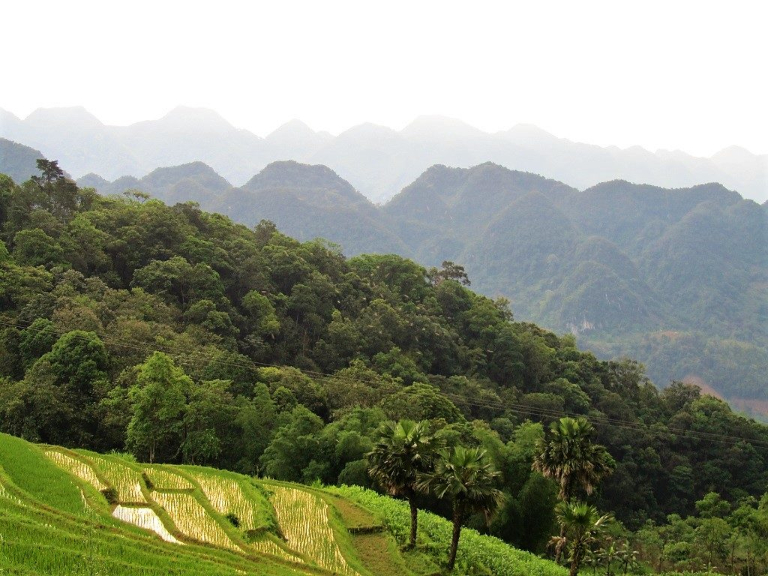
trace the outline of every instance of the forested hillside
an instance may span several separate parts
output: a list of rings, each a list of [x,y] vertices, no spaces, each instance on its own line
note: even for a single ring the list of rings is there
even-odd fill
[[[745,411],[768,418],[766,375],[768,369],[768,218],[760,206],[716,184],[673,190],[613,181],[580,192],[557,181],[487,163],[468,170],[435,165],[383,207],[373,206],[348,183],[326,167],[279,162],[269,166],[241,189],[232,187],[208,167],[199,163],[157,170],[139,181],[122,179],[110,184],[88,177],[80,181],[105,193],[137,188],[171,203],[190,199],[252,227],[263,217],[274,221],[283,232],[305,241],[319,236],[340,244],[345,254],[397,253],[430,268],[448,260],[464,264],[475,289],[487,295],[508,297],[517,318],[534,321],[556,331],[576,333],[579,345],[607,358],[626,355],[644,362],[653,381],[664,387],[672,380],[688,379],[707,385]]]
[[[66,179],[54,163],[43,162],[44,175],[18,186],[5,176],[0,181],[0,289],[2,333],[0,344],[0,425],[2,431],[36,441],[103,451],[127,450],[143,461],[204,464],[286,480],[370,485],[365,456],[371,449],[374,431],[385,419],[429,420],[449,441],[486,448],[500,473],[499,486],[506,495],[506,504],[488,529],[506,541],[540,552],[553,532],[556,486],[531,468],[544,425],[564,415],[587,416],[596,428],[594,440],[606,446],[617,467],[603,483],[594,502],[635,530],[649,520],[665,524],[668,514],[692,515],[708,492],[756,510],[757,500],[768,488],[768,427],[735,415],[725,403],[678,382],[660,393],[633,360],[603,361],[577,348],[573,336],[559,337],[533,324],[514,321],[506,299],[490,299],[468,290],[461,267],[426,268],[396,255],[364,255],[348,258],[323,241],[298,242],[282,234],[268,221],[251,229],[187,203],[170,207],[139,193],[103,197]],[[546,196],[524,197],[527,208],[545,203]],[[422,505],[447,513],[439,502],[426,499]],[[470,523],[483,528],[481,516]]]
[[[0,137],[0,173],[6,174],[18,182],[22,182],[37,174],[37,170],[36,161],[43,158],[42,154],[38,151],[31,148]]]

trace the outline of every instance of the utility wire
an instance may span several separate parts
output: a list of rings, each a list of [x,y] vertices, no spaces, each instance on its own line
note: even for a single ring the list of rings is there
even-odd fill
[[[174,354],[177,364],[198,368],[201,362],[216,360],[221,364],[250,370],[253,366],[285,369],[285,365],[248,360],[239,360],[231,358],[220,359],[221,351],[212,352],[201,350],[194,351],[190,354],[181,353],[169,347],[158,344],[154,346],[132,344],[98,336],[107,347],[115,347],[138,351],[147,356],[156,351]],[[456,394],[440,391],[443,395],[460,404],[481,408],[511,412],[522,415],[535,416],[542,418],[587,417],[586,415],[567,411],[538,408],[518,403],[486,400],[484,401],[472,400]],[[724,443],[748,442],[753,445],[768,448],[768,441],[718,433],[670,427],[665,425],[667,431],[673,434],[703,441],[714,441]],[[590,422],[609,427],[614,427],[639,432],[651,432],[650,427],[639,422],[633,422],[610,417],[605,415],[589,415]],[[376,382],[365,378],[358,378],[291,367],[316,380],[329,380],[371,384]],[[1,320],[0,325],[23,330],[28,329],[32,326]],[[54,333],[60,336],[71,332],[53,328]]]

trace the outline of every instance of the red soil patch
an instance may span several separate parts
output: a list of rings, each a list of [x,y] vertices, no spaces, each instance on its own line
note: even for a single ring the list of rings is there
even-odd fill
[[[739,411],[744,412],[758,418],[768,420],[768,401],[764,400],[759,400],[738,398],[730,399],[730,404]]]
[[[701,377],[692,374],[688,374],[683,378],[683,382],[687,384],[691,384],[697,386],[701,391],[703,395],[709,395],[721,400],[725,400],[724,396],[719,393],[716,389],[704,381]]]
[[[687,384],[692,384],[700,388],[702,394],[711,396],[725,401],[735,410],[746,414],[760,420],[768,420],[768,400],[762,400],[739,398],[726,398],[713,387],[707,383],[701,378],[692,374],[683,378],[683,382]]]

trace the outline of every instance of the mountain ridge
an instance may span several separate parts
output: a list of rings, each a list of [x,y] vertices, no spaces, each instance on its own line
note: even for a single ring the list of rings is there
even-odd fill
[[[291,160],[328,165],[375,203],[385,202],[430,166],[442,163],[466,168],[489,160],[513,169],[548,175],[579,189],[617,178],[669,187],[684,187],[716,180],[761,203],[768,198],[768,155],[756,155],[740,147],[730,146],[708,158],[661,150],[653,152],[635,146],[623,149],[614,146],[604,147],[559,138],[535,126],[520,124],[492,135],[459,120],[436,116],[421,116],[399,131],[366,124],[351,127],[336,136],[313,130],[299,120],[290,120],[265,137],[235,127],[216,112],[203,108],[177,107],[163,117],[120,127],[105,125],[81,107],[37,110],[24,120],[0,109],[0,136],[40,150],[45,156],[59,159],[77,177],[92,172],[112,180],[125,174],[140,178],[157,167],[202,160],[238,186],[274,160]]]

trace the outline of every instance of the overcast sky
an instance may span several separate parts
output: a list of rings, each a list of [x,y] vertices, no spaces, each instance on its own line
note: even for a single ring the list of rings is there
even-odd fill
[[[756,1],[531,2],[363,1],[174,2],[166,1],[99,2],[37,0],[2,4],[0,107],[23,118],[38,107],[82,105],[107,124],[124,124],[160,117],[177,105],[212,107],[233,124],[263,136],[293,117],[334,134],[366,121],[399,129],[421,114],[446,114],[490,132],[507,129],[518,123],[532,123],[562,137],[594,144],[679,149],[698,155],[709,155],[727,146],[737,144],[757,153],[768,153],[768,30],[768,2]]]

